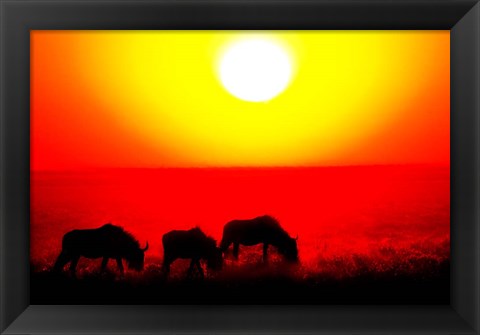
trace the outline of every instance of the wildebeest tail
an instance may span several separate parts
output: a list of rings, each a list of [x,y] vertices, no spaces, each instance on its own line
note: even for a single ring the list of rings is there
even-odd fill
[[[219,247],[222,252],[225,252],[228,248],[232,242],[230,237],[228,233],[224,229],[224,231],[221,242],[220,243]]]
[[[229,243],[227,243],[225,239],[222,239],[220,243],[219,248],[223,251],[225,251],[228,247]]]

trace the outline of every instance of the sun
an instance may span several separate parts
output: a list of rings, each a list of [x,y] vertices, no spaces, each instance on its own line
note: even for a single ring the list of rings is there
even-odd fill
[[[272,41],[265,39],[250,39],[239,41],[228,48],[221,57],[219,68],[219,74],[221,82],[227,91],[234,96],[245,101],[256,102],[264,102],[273,99],[285,90],[290,82],[292,74],[292,63],[287,51],[283,49],[280,45]]]

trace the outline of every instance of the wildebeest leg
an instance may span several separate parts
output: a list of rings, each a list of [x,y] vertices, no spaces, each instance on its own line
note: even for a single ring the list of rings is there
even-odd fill
[[[121,258],[116,258],[117,265],[122,276],[124,274],[124,270],[122,260]]]
[[[269,244],[265,243],[263,245],[263,260],[266,264],[268,261],[268,245]]]
[[[54,266],[53,271],[56,272],[61,272],[64,266],[67,264],[70,259],[70,258],[67,253],[62,250],[62,251],[58,257]]]
[[[194,259],[192,259],[188,270],[187,273],[187,278],[192,278],[193,272],[196,264],[196,260]]]
[[[167,276],[169,274],[170,270],[170,266],[172,262],[170,259],[165,258],[163,262],[162,269],[163,271],[165,276]]]
[[[239,243],[234,243],[233,250],[233,255],[235,260],[238,260],[239,248]]]
[[[109,258],[108,257],[104,257],[101,264],[101,272],[103,273],[106,269],[106,267],[108,263]]]
[[[203,278],[204,278],[204,274],[203,270],[201,266],[200,260],[198,260],[197,259],[196,264],[200,277]]]
[[[73,277],[76,277],[76,267],[78,263],[80,256],[77,256],[77,255],[73,257],[70,266],[70,271]]]

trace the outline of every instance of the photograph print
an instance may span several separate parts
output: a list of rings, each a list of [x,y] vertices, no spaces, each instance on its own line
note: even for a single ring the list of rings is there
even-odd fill
[[[179,31],[31,30],[30,35],[30,292],[31,304],[449,304],[450,238],[450,31]]]

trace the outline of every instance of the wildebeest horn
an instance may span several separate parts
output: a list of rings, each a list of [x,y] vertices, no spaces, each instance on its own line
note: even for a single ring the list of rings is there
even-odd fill
[[[146,243],[146,247],[143,249],[142,250],[143,252],[144,250],[144,252],[148,250],[149,246],[148,241]]]

